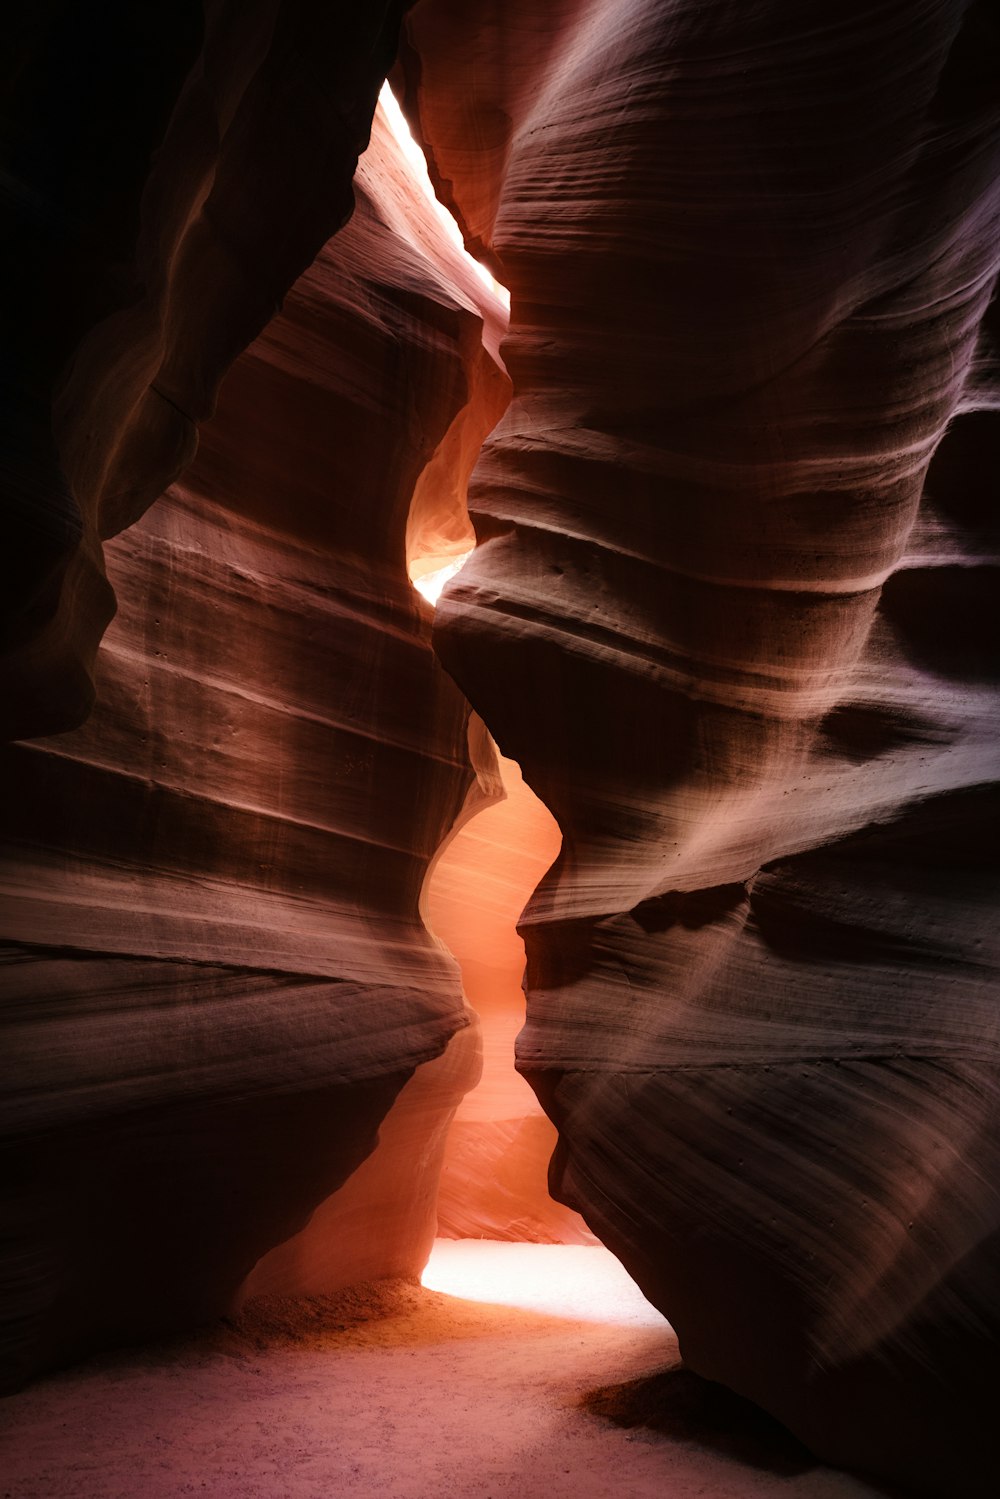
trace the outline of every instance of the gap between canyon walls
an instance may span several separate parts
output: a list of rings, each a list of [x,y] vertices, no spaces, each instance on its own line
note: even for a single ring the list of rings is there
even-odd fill
[[[225,1311],[240,1294],[310,1295],[384,1277],[419,1275],[436,1232],[436,1204],[447,1125],[477,1073],[477,1046],[454,966],[418,913],[426,870],[459,814],[470,783],[467,702],[432,654],[430,617],[406,577],[406,525],[426,541],[452,512],[466,531],[465,480],[510,391],[496,349],[505,315],[413,189],[381,113],[355,179],[356,212],[301,272],[276,315],[231,365],[193,460],[165,493],[153,460],[136,466],[159,497],[140,518],[116,519],[102,553],[120,607],[95,660],[96,707],[81,728],[5,747],[5,775],[17,788],[1,859],[7,1069],[0,1146],[17,1163],[15,1228],[0,1279],[0,1382],[10,1385],[99,1348],[181,1329]],[[116,322],[93,333],[111,369],[128,358],[131,330]],[[90,391],[101,383],[85,360],[74,368]],[[64,439],[70,462],[79,421]]]
[[[492,1016],[486,1015],[486,1078],[507,1072],[502,1106],[490,1118],[481,1118],[484,1095],[469,1092],[479,1074],[479,1027],[474,1023],[455,1034],[442,1055],[419,1065],[380,1125],[377,1147],[340,1187],[316,1206],[306,1226],[260,1258],[242,1288],[243,1298],[272,1294],[321,1294],[358,1280],[418,1272],[431,1248],[440,1185],[445,1232],[517,1237],[590,1239],[584,1225],[547,1197],[547,1161],[555,1142],[554,1129],[513,1069],[512,1036],[523,1016],[523,952],[514,926],[525,896],[559,844],[558,831],[540,806],[533,813],[548,821],[549,852],[537,852],[510,885],[503,857],[475,829],[504,795],[496,753],[479,720],[473,717],[465,745],[444,751],[467,778],[465,799],[442,809],[414,784],[394,809],[399,832],[411,823],[420,831],[422,866],[419,893],[413,890],[410,920],[420,923],[432,957],[462,969],[465,999],[483,1011],[483,971],[471,977],[466,966],[494,916],[500,922],[506,967],[490,989],[506,1046],[501,1060],[495,1049]],[[359,165],[356,219],[330,245],[335,256],[348,254],[373,201],[377,236],[350,265],[364,299],[381,300],[384,279],[404,281],[402,312],[420,318],[416,330],[405,327],[388,393],[393,416],[421,457],[391,513],[383,516],[380,551],[391,553],[391,592],[405,590],[411,629],[429,658],[432,613],[406,580],[454,563],[474,542],[466,502],[467,482],[486,437],[508,405],[510,386],[498,348],[507,326],[507,309],[490,276],[466,254],[452,220],[418,176],[406,133],[391,131],[392,101],[383,94],[369,152]],[[427,684],[468,718],[471,709],[436,661]],[[417,331],[428,348],[412,362],[407,340]],[[371,452],[370,462],[396,467],[386,438],[386,454]],[[424,408],[448,419],[444,426],[428,426]],[[316,457],[329,456],[330,434],[323,434]],[[446,1148],[449,1124],[464,1095],[458,1122]],[[381,386],[369,395],[386,405]],[[510,852],[516,867],[518,838]],[[370,690],[379,691],[374,668]]]
[[[547,1186],[548,1161],[556,1144],[556,1132],[530,1087],[513,1068],[514,1044],[524,1018],[524,945],[516,926],[527,900],[559,853],[562,835],[553,816],[525,782],[516,762],[504,756],[475,712],[469,724],[469,756],[477,777],[460,815],[428,869],[421,898],[421,913],[428,930],[458,962],[465,997],[479,1019],[483,1074],[459,1105],[447,1138],[438,1205],[438,1226],[441,1236],[574,1243],[594,1241],[581,1217],[550,1197]],[[467,482],[485,434],[468,434],[463,412],[418,480],[407,526],[407,567],[412,583],[433,610],[442,591],[472,554],[476,540],[466,505]],[[436,196],[422,154],[388,85],[379,100],[418,186],[432,204],[449,237],[482,287],[483,344],[501,368],[500,342],[506,331],[510,296],[488,269],[466,252],[457,221]]]

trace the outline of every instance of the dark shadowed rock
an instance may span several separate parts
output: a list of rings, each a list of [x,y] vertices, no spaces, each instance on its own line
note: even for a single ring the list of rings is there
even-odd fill
[[[513,298],[506,357],[515,397],[473,475],[470,506],[481,546],[438,608],[435,649],[563,829],[564,849],[525,913],[528,1009],[519,1062],[561,1132],[550,1181],[617,1253],[676,1328],[690,1368],[760,1403],[826,1459],[910,1482],[930,1493],[992,1494],[999,1470],[988,1371],[1000,1324],[991,1246],[999,1224],[995,836],[981,789],[996,779],[996,535],[989,497],[998,373],[991,307],[998,265],[997,20],[987,4],[872,5],[726,7],[697,3],[463,7],[420,0],[404,22],[408,106],[458,216],[495,257]]]

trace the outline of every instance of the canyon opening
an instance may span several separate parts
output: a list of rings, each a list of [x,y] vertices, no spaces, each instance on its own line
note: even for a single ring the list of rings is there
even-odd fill
[[[995,858],[1000,21],[983,0],[727,6],[712,0],[319,4],[309,0],[72,8],[41,0],[9,33],[1,145],[8,258],[0,403],[4,486],[2,930],[0,1144],[0,1489],[19,1499],[318,1496],[809,1499],[992,1499],[1000,1487],[995,1415],[1000,1226]]]

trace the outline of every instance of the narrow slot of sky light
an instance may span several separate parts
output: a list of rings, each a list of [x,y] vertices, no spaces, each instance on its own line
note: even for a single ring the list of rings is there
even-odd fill
[[[472,553],[471,549],[439,568],[413,579],[413,585],[431,604],[435,606],[445,584],[457,574]]]
[[[510,305],[509,293],[506,287],[496,280],[488,269],[467,252],[461,232],[453,216],[437,197],[429,176],[423,152],[413,137],[402,111],[389,86],[386,82],[378,96],[388,124],[413,172],[419,186],[433,206],[447,235],[468,259],[476,274],[495,294],[508,309]]]

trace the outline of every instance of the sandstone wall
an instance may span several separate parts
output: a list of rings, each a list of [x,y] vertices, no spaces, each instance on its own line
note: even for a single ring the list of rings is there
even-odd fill
[[[351,178],[367,140],[378,91],[395,52],[403,0],[329,6],[317,0],[155,0],[139,6],[120,0],[85,7],[40,0],[8,27],[0,75],[5,97],[0,153],[5,185],[4,363],[0,371],[0,430],[5,506],[0,647],[0,733],[6,738],[56,732],[79,725],[92,705],[94,653],[115,605],[103,568],[101,542],[138,518],[194,457],[198,425],[211,414],[220,378],[277,310],[283,295],[352,212]]]
[[[406,578],[406,530],[413,493],[428,466],[460,488],[469,430],[481,440],[507,401],[507,378],[482,343],[483,323],[497,312],[415,193],[380,120],[358,176],[356,215],[295,285],[282,312],[232,369],[193,466],[144,517],[106,548],[120,612],[97,659],[98,707],[80,730],[7,747],[3,779],[12,789],[0,882],[4,948],[4,1160],[16,1183],[5,1204],[4,1340],[8,1379],[101,1344],[181,1325],[224,1310],[260,1257],[249,1291],[325,1290],[378,1275],[418,1273],[429,1249],[444,1132],[456,1102],[477,1077],[478,1047],[455,965],[425,929],[418,908],[428,862],[478,785],[467,751],[467,706],[430,651],[430,612]],[[374,1148],[377,1129],[402,1087],[399,1108],[376,1154],[345,1198],[326,1201]]]
[[[963,3],[709,6],[689,0],[464,6],[420,0],[406,22],[407,105],[469,236],[493,253],[513,298],[504,352],[515,397],[472,478],[471,505],[480,548],[438,606],[437,652],[564,831],[563,852],[527,911],[528,1013],[519,1062],[560,1131],[553,1179],[675,1324],[688,1363],[765,1405],[827,1459],[909,1481],[934,1493],[992,1493],[997,1469],[990,1391],[999,1319],[995,825],[996,538],[987,447],[996,440],[997,364],[988,324],[998,265],[997,23],[989,6]]]
[[[941,1493],[993,1495],[998,1258],[995,893],[995,497],[988,486],[997,434],[997,20],[985,0],[708,6],[698,0],[418,1],[408,13],[401,74],[441,192],[511,287],[513,404],[477,466],[472,493],[478,552],[438,610],[438,656],[559,823],[564,846],[524,917],[529,1004],[519,1063],[560,1132],[553,1179],[676,1325],[689,1364],[761,1402],[825,1457]],[[9,350],[2,388],[8,506],[2,701],[10,734],[3,902],[7,1042],[5,1335],[15,1375],[91,1345],[212,1313],[244,1287],[318,1289],[372,1269],[372,1225],[385,1223],[386,1266],[414,1265],[427,1238],[444,1121],[476,1067],[457,974],[418,919],[424,872],[446,832],[480,795],[465,747],[466,705],[429,653],[430,619],[405,584],[406,550],[457,551],[465,473],[507,390],[493,355],[499,317],[438,251],[391,169],[362,181],[362,211],[233,371],[195,467],[140,519],[189,462],[223,374],[350,211],[350,182],[403,6],[208,5],[35,7],[8,49]],[[100,543],[122,612],[94,666],[112,604]],[[381,1150],[356,1171],[397,1094]]]

